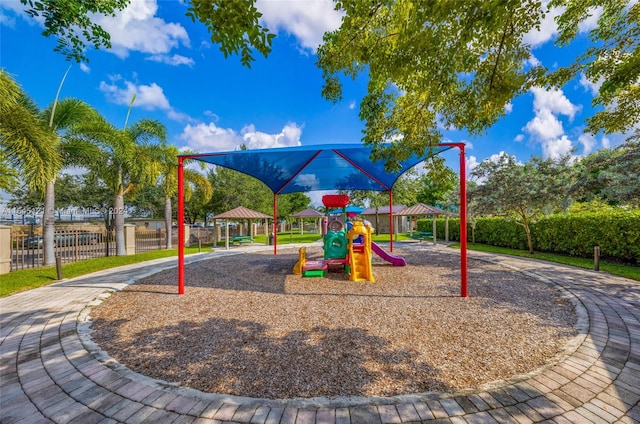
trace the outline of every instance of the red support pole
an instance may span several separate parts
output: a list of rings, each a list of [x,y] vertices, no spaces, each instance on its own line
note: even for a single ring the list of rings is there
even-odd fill
[[[178,238],[178,294],[184,294],[184,278],[185,280],[184,271],[184,229],[184,178],[183,157],[178,157],[178,211],[177,216]]]
[[[468,297],[468,281],[467,258],[467,207],[466,184],[466,166],[464,144],[459,144],[460,152],[460,235],[461,275],[461,297]]]
[[[390,234],[390,252],[393,252],[393,229],[394,231],[393,222],[393,197],[392,190],[389,190],[389,202],[390,206],[389,215],[390,224],[389,222]]]
[[[274,255],[277,255],[277,195],[278,194],[274,193],[273,202],[273,214],[274,218],[273,223],[273,247]]]

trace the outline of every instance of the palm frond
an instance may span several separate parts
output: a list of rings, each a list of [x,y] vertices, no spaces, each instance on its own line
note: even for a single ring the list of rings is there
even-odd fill
[[[15,163],[16,167],[30,186],[35,189],[43,190],[47,182],[54,178],[61,167],[62,162],[56,148],[58,139],[56,134],[52,131],[39,119],[37,106],[4,71],[0,71],[0,91],[3,95],[0,101],[0,110],[2,118],[0,122],[0,148],[2,148],[7,159]]]
[[[96,112],[90,105],[81,100],[73,98],[65,98],[57,103],[55,110],[55,114],[52,121],[54,130],[68,129],[72,126],[84,121],[90,120]],[[48,122],[53,108],[53,103],[50,106],[42,111],[41,116],[44,121]]]

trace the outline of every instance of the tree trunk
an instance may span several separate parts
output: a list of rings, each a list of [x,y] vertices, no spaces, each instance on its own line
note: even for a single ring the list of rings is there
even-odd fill
[[[376,207],[375,220],[375,224],[376,222],[375,229],[375,235],[378,235],[379,233],[379,215],[378,210]]]
[[[530,254],[534,254],[534,252],[532,242],[531,232],[527,222],[525,222],[524,226],[527,237],[527,240],[529,252]]]
[[[171,197],[165,197],[164,213],[166,232],[166,242],[165,246],[167,250],[172,248],[172,218]]]
[[[113,207],[113,217],[115,230],[116,246],[116,256],[126,256],[125,238],[124,231],[125,216],[124,211],[124,194],[117,194],[114,196]]]
[[[55,179],[46,183],[45,191],[43,216],[42,220],[43,230],[43,266],[50,266],[55,264],[55,248],[54,244],[55,230],[55,212],[54,208],[55,196]]]

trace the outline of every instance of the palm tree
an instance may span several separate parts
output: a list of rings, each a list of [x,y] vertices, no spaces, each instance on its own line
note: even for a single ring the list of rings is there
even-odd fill
[[[65,99],[58,102],[59,93],[65,78],[65,74],[53,103],[46,109],[41,111],[23,95],[19,95],[18,100],[23,105],[22,114],[17,113],[21,110],[7,106],[15,120],[3,120],[3,141],[7,146],[8,156],[12,158],[10,152],[24,152],[13,157],[26,173],[26,178],[32,188],[44,193],[43,228],[43,265],[53,265],[55,261],[54,243],[55,203],[55,182],[60,171],[66,166],[83,164],[91,149],[86,143],[72,141],[65,138],[65,132],[72,126],[89,118],[95,111],[88,104],[76,99]],[[35,123],[28,128],[24,125],[29,122]],[[6,74],[2,71],[3,83]],[[3,103],[12,103],[4,99]],[[23,136],[28,132],[30,136]]]
[[[165,226],[167,230],[166,247],[169,250],[172,246],[171,242],[172,216],[172,206],[171,201],[176,195],[178,190],[177,173],[178,162],[177,157],[180,153],[178,149],[173,145],[168,145],[163,149],[161,157],[161,184],[163,193],[165,197],[164,210]],[[184,173],[185,188],[184,192],[185,200],[189,200],[196,186],[202,195],[204,203],[208,202],[212,196],[213,190],[210,182],[205,175],[191,169],[185,168]],[[205,167],[206,163],[200,162],[201,167]],[[186,155],[194,152],[182,152]],[[179,226],[185,223],[178,223]]]
[[[85,165],[91,161],[95,154],[94,146],[85,142],[67,138],[66,131],[79,123],[91,118],[96,112],[91,106],[78,99],[69,98],[59,101],[55,100],[49,107],[39,115],[42,120],[48,120],[49,130],[56,135],[54,145],[62,162],[53,177],[46,182],[44,197],[43,226],[43,245],[44,265],[52,265],[55,261],[54,247],[55,215],[54,205],[55,201],[55,182],[60,171],[65,167],[73,165]]]
[[[9,177],[9,173],[17,177],[16,170],[22,175],[30,187],[43,191],[47,181],[54,176],[61,161],[52,142],[53,136],[38,118],[38,108],[9,74],[0,68],[0,134],[0,147],[3,151],[0,155],[0,165],[9,172],[3,174],[3,188],[8,189],[15,188],[18,179]]]
[[[125,209],[124,196],[136,189],[148,184],[155,184],[160,174],[160,154],[165,147],[166,133],[166,127],[157,120],[143,119],[127,127],[129,114],[128,112],[123,129],[119,129],[108,122],[100,115],[95,115],[93,119],[82,124],[74,127],[74,136],[82,140],[90,141],[100,149],[100,158],[86,166],[103,181],[113,194],[113,203],[111,213],[115,230],[116,242],[116,255],[121,256],[126,255],[124,235]],[[129,112],[135,99],[135,95],[129,107]]]

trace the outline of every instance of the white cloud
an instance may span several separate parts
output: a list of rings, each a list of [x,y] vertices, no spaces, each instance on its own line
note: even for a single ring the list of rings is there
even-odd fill
[[[261,19],[266,26],[273,32],[280,30],[293,35],[298,39],[302,48],[310,50],[314,52],[322,42],[322,38],[325,32],[337,29],[341,25],[342,14],[334,9],[334,3],[330,0],[281,1],[263,0],[257,0],[256,6],[263,15]]]
[[[219,117],[218,115],[213,112],[209,110],[205,110],[203,113],[203,115],[208,117],[214,122],[218,122],[220,118]]]
[[[26,7],[19,1],[2,1],[0,4],[0,24],[14,29],[16,25],[16,18],[22,18],[31,25],[35,25],[37,21],[41,26],[44,21],[41,17],[32,18],[25,13]]]
[[[523,36],[523,42],[530,45],[534,48],[538,47],[556,37],[558,33],[558,28],[555,19],[565,11],[565,7],[557,7],[547,11],[548,1],[543,1],[542,7],[546,12],[545,16],[540,23],[540,28],[531,30]],[[599,6],[590,8],[590,16],[578,24],[578,29],[579,33],[586,33],[597,27],[597,22],[603,11],[603,7]]]
[[[547,42],[556,36],[558,32],[557,26],[555,19],[557,16],[564,12],[564,7],[558,7],[547,11],[544,18],[540,23],[539,29],[533,29],[523,36],[523,42],[530,45],[535,48]],[[546,10],[548,2],[543,2],[542,8]]]
[[[79,65],[81,70],[82,71],[86,73],[90,73],[91,69],[90,68],[87,64],[83,63],[79,63],[81,64]]]
[[[542,142],[543,158],[559,158],[563,156],[567,155],[571,153],[573,149],[572,143],[565,134],[561,137],[556,139],[546,140]]]
[[[256,130],[254,125],[247,125],[238,133],[232,129],[228,128],[220,128],[213,121],[207,124],[203,123],[192,125],[187,125],[178,138],[186,143],[188,149],[200,152],[231,151],[237,150],[244,144],[249,149],[258,149],[279,147],[296,146],[301,145],[300,139],[302,128],[294,123],[290,123],[284,126],[281,132],[274,134],[270,134]]]
[[[523,129],[527,133],[528,133],[533,141],[540,143],[545,158],[557,158],[572,151],[572,145],[571,141],[565,134],[563,125],[558,116],[565,116],[572,120],[577,112],[581,110],[581,107],[573,104],[564,94],[561,90],[547,90],[539,87],[535,87],[530,90],[534,95],[533,110],[535,114],[534,118],[527,123]]]
[[[552,113],[565,115],[572,119],[574,118],[575,113],[579,111],[582,108],[571,103],[571,102],[564,94],[561,90],[548,90],[538,87],[534,87],[530,89],[534,96],[534,112],[545,111],[547,110]]]
[[[241,131],[244,143],[250,149],[257,149],[278,147],[301,146],[300,138],[302,131],[301,127],[294,123],[288,123],[279,134],[270,134],[255,130],[254,125],[249,125],[243,128]]]
[[[124,80],[124,87],[121,87],[116,84],[120,78],[116,76],[114,83],[110,84],[103,81],[100,84],[99,89],[104,93],[108,100],[116,104],[129,105],[134,94],[136,97],[134,106],[141,107],[147,110],[170,110],[171,108],[168,100],[165,96],[162,88],[154,82],[149,85],[137,85],[129,81]]]
[[[510,156],[504,151],[500,151],[499,153],[491,155],[491,156],[485,159],[481,162],[478,162],[476,156],[470,156],[467,160],[467,177],[473,180],[479,184],[483,184],[487,179],[483,177],[477,178],[479,177],[470,178],[469,176],[474,169],[483,162],[488,162],[499,163],[503,156]],[[512,157],[515,159],[515,156]],[[522,163],[516,162],[520,164]]]
[[[543,110],[537,111],[535,117],[530,121],[526,125],[523,129],[531,135],[531,136],[539,141],[544,141],[558,137],[564,134],[564,130],[561,122],[550,110],[545,109]]]
[[[198,152],[231,151],[236,150],[243,142],[242,137],[233,130],[218,127],[212,122],[208,124],[201,123],[194,125],[187,125],[177,138],[185,142],[188,149]]]
[[[578,138],[578,140],[583,146],[583,155],[587,155],[591,153],[593,150],[597,142],[595,138],[591,134],[583,133],[585,134],[581,134]]]
[[[472,155],[467,158],[466,162],[466,166],[467,176],[481,163],[477,161],[477,157]]]
[[[581,73],[580,76],[579,84],[588,92],[595,96],[599,93],[599,90],[604,80],[603,78],[596,82],[595,83],[587,79],[586,75],[583,73]]]
[[[195,61],[193,59],[180,55],[175,54],[173,55],[153,55],[148,58],[148,60],[167,64],[172,66],[176,66],[185,65],[189,67],[193,67],[195,65]]]
[[[351,101],[350,103],[349,101],[349,106],[348,106],[350,110],[352,110],[356,108],[356,101]]]
[[[513,108],[513,104],[510,102],[506,104],[505,103],[504,110],[506,114],[508,114],[512,112]]]
[[[597,7],[591,7],[590,10],[591,15],[586,19],[578,24],[578,29],[579,33],[584,33],[588,32],[597,27],[597,22],[599,18],[603,13],[603,9],[602,5]]]
[[[524,139],[524,135],[522,134],[518,134],[514,139],[514,141],[518,142],[522,142]]]
[[[187,32],[180,24],[168,23],[161,19],[155,17],[158,8],[156,0],[137,0],[129,3],[127,7],[115,17],[96,16],[94,20],[110,34],[112,47],[111,51],[119,57],[124,58],[128,56],[130,51],[137,51],[154,55],[163,55],[180,45],[189,46],[190,42]]]
[[[134,95],[136,96],[132,107],[139,107],[150,111],[159,110],[164,111],[169,119],[179,122],[195,122],[197,121],[186,114],[174,109],[165,95],[162,87],[155,83],[147,85],[139,85],[133,82],[124,80],[120,75],[112,76],[110,84],[104,81],[100,83],[99,89],[104,93],[107,100],[115,104],[129,106],[130,102]]]
[[[512,156],[515,160],[515,156],[510,155],[504,151],[500,151],[499,153],[495,154],[493,154],[488,158],[484,160],[489,162],[498,163],[500,162],[502,157],[507,157]]]
[[[528,66],[535,67],[541,65],[541,63],[537,58],[537,57],[532,54],[531,54],[529,58],[530,59],[525,60],[525,65],[530,65]]]
[[[323,190],[319,191],[313,191],[305,194],[309,197],[311,201],[310,200],[311,205],[318,207],[324,207],[322,200],[322,196],[329,194],[333,194],[337,193],[335,191],[327,190]]]
[[[582,133],[578,138],[579,143],[581,143],[583,147],[583,151],[582,155],[585,156],[591,153],[599,147],[607,149],[611,147],[611,140],[605,136],[601,137],[600,146],[596,138],[592,135],[587,133]]]

